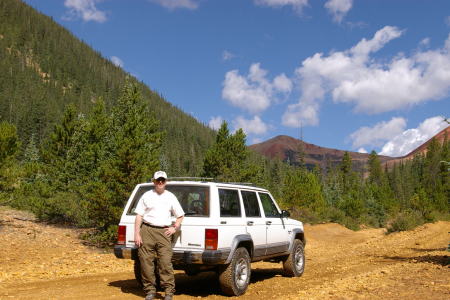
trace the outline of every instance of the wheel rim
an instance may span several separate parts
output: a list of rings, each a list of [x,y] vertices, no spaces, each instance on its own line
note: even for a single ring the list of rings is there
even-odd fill
[[[303,251],[302,251],[301,247],[297,247],[296,252],[295,250],[294,261],[295,268],[299,271],[301,271],[303,267],[304,261],[303,255]]]
[[[248,265],[245,259],[242,258],[236,263],[235,268],[235,281],[236,283],[240,288],[245,287],[248,279],[248,272],[249,270]]]

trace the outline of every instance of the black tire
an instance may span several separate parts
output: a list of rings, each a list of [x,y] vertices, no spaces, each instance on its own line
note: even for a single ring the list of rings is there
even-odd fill
[[[250,257],[247,250],[243,247],[239,247],[234,253],[230,263],[222,268],[221,268],[219,276],[219,280],[221,289],[224,294],[230,296],[238,296],[244,294],[248,287],[250,279],[251,271]]]
[[[135,278],[137,282],[138,286],[142,288],[143,286],[141,271],[141,265],[139,259],[135,259],[137,260],[134,260],[134,270]],[[159,273],[157,266],[157,261],[155,258],[154,262],[155,268],[156,286],[157,290],[161,290],[160,278]]]
[[[293,245],[291,252],[287,258],[283,262],[283,266],[284,274],[289,277],[299,277],[303,274],[305,266],[305,261],[304,246],[301,240],[295,239]]]

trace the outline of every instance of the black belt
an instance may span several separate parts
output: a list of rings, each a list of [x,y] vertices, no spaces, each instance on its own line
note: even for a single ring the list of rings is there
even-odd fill
[[[150,224],[146,222],[143,222],[144,225],[154,228],[163,229],[169,228],[169,226],[157,226]]]

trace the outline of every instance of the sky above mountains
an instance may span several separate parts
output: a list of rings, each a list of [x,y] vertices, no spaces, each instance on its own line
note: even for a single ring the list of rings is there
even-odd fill
[[[450,0],[379,0],[375,1],[359,0],[165,0],[24,0],[30,5],[52,18],[114,63],[145,83],[172,103],[212,128],[218,128],[223,120],[227,121],[231,129],[244,128],[249,144],[258,143],[280,134],[292,136],[320,146],[363,152],[374,150],[381,154],[392,156],[405,155],[446,127],[443,117],[450,117]]]

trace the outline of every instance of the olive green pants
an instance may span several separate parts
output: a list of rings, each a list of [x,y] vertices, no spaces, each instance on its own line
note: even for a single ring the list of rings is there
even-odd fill
[[[156,292],[156,283],[154,261],[156,256],[158,269],[160,277],[161,286],[166,294],[173,294],[175,291],[175,285],[174,274],[171,259],[172,261],[172,237],[166,236],[164,232],[168,229],[164,228],[156,228],[148,226],[144,224],[141,228],[141,235],[143,243],[139,249],[138,254],[141,266],[142,279],[144,292],[147,294]]]

